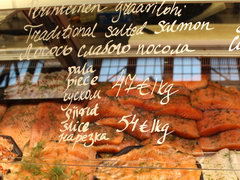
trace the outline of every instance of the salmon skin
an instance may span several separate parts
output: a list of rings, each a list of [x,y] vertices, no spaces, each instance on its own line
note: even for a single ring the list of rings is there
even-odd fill
[[[96,116],[83,116],[81,120],[83,122],[94,122],[98,120],[99,119],[106,117],[121,117],[127,115],[132,114],[134,107],[130,105],[131,106],[124,106],[118,102],[118,101],[113,98],[108,97],[104,96],[106,97],[102,97],[101,100],[94,99],[90,101],[89,102],[87,106],[91,108],[93,108],[97,103],[99,107],[97,111],[98,115]]]
[[[118,145],[122,143],[124,136],[124,134],[120,132],[116,132],[116,129],[110,127],[104,126],[99,126],[95,124],[91,124],[86,132],[78,132],[77,134],[84,136],[85,135],[89,137],[87,138],[86,139],[86,140],[82,142],[80,140],[80,143],[84,143],[91,144],[92,142],[91,138],[92,139],[95,139],[96,133],[102,133],[100,134],[106,133],[107,140],[105,139],[103,139],[99,141],[95,141],[94,144],[95,145],[109,144],[110,145]],[[93,137],[88,136],[92,133]]]
[[[126,134],[124,134],[124,138],[122,142],[120,142],[122,143],[117,145],[115,144],[106,144],[93,146],[93,148],[96,152],[101,153],[113,153],[113,154],[117,153],[126,148],[130,146],[135,146],[139,145],[139,141],[134,138]]]
[[[196,156],[200,156],[203,155],[203,152],[201,148],[196,139],[187,139],[171,134],[169,134],[166,138],[165,143],[164,141],[163,145],[169,145],[184,153],[191,154]],[[158,145],[157,140],[163,136],[162,133],[153,133],[150,138],[141,142],[142,145],[152,144],[153,145]]]
[[[169,125],[169,131],[174,131],[173,133],[185,138],[192,138],[190,139],[198,138],[199,136],[199,135],[196,122],[195,120],[186,119],[174,116],[156,116],[155,118],[161,122],[161,123],[166,124],[168,123]]]
[[[208,137],[200,137],[198,141],[203,151],[217,151],[221,149],[226,148],[234,150],[240,150],[240,129],[233,129],[235,130],[230,130],[222,132],[218,134]]]
[[[129,125],[124,131],[125,132],[140,140],[143,140],[149,138],[151,135],[151,131],[150,133],[153,123],[153,115],[149,112],[138,109],[136,109],[133,111],[133,115],[126,118],[126,121],[128,121]],[[104,118],[97,121],[96,124],[101,125],[108,126],[121,130],[125,128],[126,126],[126,125],[123,121],[121,122],[119,121],[123,118],[116,118],[112,117],[114,118]],[[144,124],[145,122],[147,127],[145,130],[147,132],[142,132],[141,129],[141,125]],[[133,120],[133,121],[137,120],[139,121],[136,124],[134,129],[133,130],[134,124],[131,124],[132,119]],[[134,118],[135,118],[134,120],[133,119]]]
[[[240,98],[239,91],[237,90],[233,90],[233,88],[228,88],[215,85],[211,85],[204,89],[199,89],[195,91],[191,94],[191,101],[192,105],[200,109],[205,110],[224,109],[233,109],[240,110]]]
[[[232,110],[214,110],[210,111],[205,111],[203,114],[203,119],[197,122],[198,129],[201,136],[208,136],[213,135],[217,133],[222,131],[240,128],[240,111]]]
[[[138,149],[134,149],[126,154],[119,156],[109,158],[102,162],[96,171],[95,175],[98,179],[117,180],[115,179],[124,180],[137,180],[141,179],[148,180],[158,179],[185,180],[200,180],[201,171],[197,170],[196,161],[195,157],[181,152],[177,152],[173,147],[167,146],[156,146],[148,145]],[[184,169],[185,168],[190,168],[194,170]],[[170,168],[176,168],[173,170]]]
[[[183,96],[174,96],[170,97],[170,99],[169,103],[165,105],[161,105],[160,102],[159,97],[156,95],[154,99],[146,100],[142,100],[138,98],[134,97],[125,98],[120,98],[117,100],[121,103],[119,104],[128,105],[133,105],[140,108],[150,111],[155,111],[156,116],[157,115],[172,115],[181,117],[189,119],[200,120],[202,117],[202,111],[191,106],[189,97]]]
[[[55,141],[59,140],[59,135],[61,134],[60,129],[63,129],[61,122],[62,122],[67,119],[66,118],[65,112],[61,110],[61,105],[66,106],[66,104],[59,103],[53,102],[44,102],[38,104],[38,109],[36,114],[36,118],[35,122],[34,122],[31,130],[30,147],[33,147],[37,142],[42,141],[47,142],[45,141],[50,141],[54,140]],[[71,106],[78,106],[79,108],[83,107],[83,104],[71,104]],[[76,123],[76,119],[71,119],[68,121],[72,121],[74,125]],[[70,133],[69,131],[64,133],[66,134]]]

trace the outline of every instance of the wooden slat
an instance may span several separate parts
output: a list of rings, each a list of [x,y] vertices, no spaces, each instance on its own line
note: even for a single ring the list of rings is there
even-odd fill
[[[136,71],[137,58],[129,58],[128,61],[127,74],[135,75]]]
[[[167,58],[164,58],[164,70],[163,79],[165,79],[172,80],[173,78],[173,70],[174,58],[169,57],[165,57]]]

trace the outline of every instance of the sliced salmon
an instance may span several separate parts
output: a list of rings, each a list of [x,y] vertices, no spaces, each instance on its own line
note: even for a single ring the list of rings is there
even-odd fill
[[[199,136],[199,135],[196,122],[195,120],[185,119],[180,117],[172,116],[158,116],[155,118],[161,122],[161,123],[166,124],[168,123],[169,125],[169,131],[174,131],[173,133],[185,138],[198,138]]]
[[[130,146],[135,146],[139,145],[139,142],[134,138],[130,136],[125,134],[122,143],[118,145],[110,144],[98,145],[93,147],[96,152],[103,153],[117,153],[124,149],[125,148],[126,148]]]
[[[201,147],[204,151],[217,151],[221,149],[226,148],[234,150],[240,150],[240,129],[233,129],[235,130],[230,130],[219,133],[219,134],[208,137],[200,137],[198,141]]]
[[[190,101],[188,98],[189,97],[179,96],[172,96],[174,97],[170,97],[170,100],[168,104],[160,106],[162,107],[156,111],[156,115],[173,115],[178,116],[189,119],[200,120],[202,117],[202,111],[199,110],[191,106]]]
[[[166,138],[165,143],[164,141],[163,145],[169,145],[180,151],[184,153],[190,154],[198,156],[203,155],[203,152],[197,140],[193,139],[187,139],[171,134],[169,134]],[[158,145],[157,141],[164,135],[161,133],[153,133],[150,138],[146,140],[141,142],[141,144],[145,145],[150,144],[154,145]]]
[[[31,131],[30,146],[33,147],[37,142],[42,141],[47,142],[45,141],[50,141],[55,140],[55,141],[59,140],[59,135],[61,134],[60,129],[64,129],[62,124],[60,123],[67,119],[64,111],[61,110],[61,106],[63,105],[64,107],[68,105],[66,105],[61,103],[51,102],[42,102],[44,103],[39,103],[38,108],[38,110],[36,114],[36,119],[34,123],[33,124]],[[83,107],[83,104],[71,104],[70,108],[74,106],[79,108],[79,109]],[[76,123],[76,119],[69,119],[69,125],[72,120],[73,125],[74,124]],[[70,133],[69,131],[67,132],[63,132],[66,134]]]
[[[202,118],[202,111],[193,107],[190,103],[190,99],[188,97],[184,96],[171,96],[170,99],[169,103],[164,105],[160,103],[162,97],[157,95],[156,95],[154,99],[144,100],[134,97],[126,97],[120,98],[117,100],[121,103],[119,104],[128,105],[133,105],[137,107],[142,108],[149,111],[155,111],[157,116],[158,115],[172,115],[190,119],[199,120]]]
[[[73,144],[63,143],[49,142],[42,145],[43,149],[37,148],[38,151],[40,151],[39,156],[35,157],[30,157],[30,164],[32,160],[33,162],[32,162],[40,165],[38,166],[41,170],[41,172],[48,172],[52,168],[51,165],[62,167],[60,170],[64,171],[64,173],[66,176],[67,174],[70,179],[83,179],[83,176],[78,176],[81,175],[76,173],[77,171],[81,171],[83,175],[87,174],[85,175],[92,174],[95,170],[95,166],[99,165],[97,164],[99,163],[95,160],[96,158],[96,151],[91,147],[85,147],[81,144],[75,144],[73,147]],[[42,173],[38,179],[46,179],[46,173]],[[66,179],[62,176],[53,176],[49,179],[55,177],[62,179]],[[22,170],[21,168],[20,173],[21,175],[23,168]],[[28,161],[28,157],[24,157],[27,159]],[[75,165],[78,164],[78,166],[72,166]],[[29,169],[24,169],[27,170]]]
[[[146,107],[144,106],[145,104],[144,102],[149,100],[138,99],[140,98],[134,97],[119,97],[118,100],[120,104],[125,105],[132,105],[136,107],[142,108]]]
[[[173,87],[170,92],[175,92],[174,95],[177,95],[190,96],[191,92],[190,90],[184,87]]]
[[[99,126],[95,124],[91,124],[89,128],[90,129],[85,132],[78,132],[77,134],[84,136],[85,135],[87,136],[86,140],[85,140],[82,142],[80,140],[80,143],[85,143],[90,144],[92,143],[92,140],[90,139],[95,139],[95,137],[97,133],[102,133],[100,134],[106,133],[106,137],[109,139],[107,140],[104,139],[100,141],[95,141],[94,144],[95,145],[109,144],[112,145],[118,145],[123,141],[124,135],[124,134],[120,132],[116,132],[116,129],[106,126]],[[91,133],[93,136],[90,137]]]
[[[140,110],[135,110],[132,115],[126,118],[126,122],[127,120],[129,124],[128,127],[123,131],[131,135],[136,138],[141,140],[149,138],[151,135],[151,130],[153,122],[153,115],[150,113],[146,111]],[[124,129],[126,127],[126,123],[123,121],[119,121],[123,118],[116,118],[112,117],[114,118],[104,118],[97,121],[96,124],[101,125],[103,125],[113,127],[120,130]],[[130,123],[133,119],[134,117],[134,121],[136,122],[135,120],[137,120],[139,121],[135,124]],[[144,131],[141,131],[142,127],[145,123],[146,127],[145,129],[144,127]]]
[[[227,130],[240,128],[240,111],[232,110],[214,110],[210,111],[205,111],[203,114],[203,119],[197,122],[198,129],[201,136],[209,136],[217,133],[223,131]]]
[[[149,145],[139,149],[135,149],[123,155],[107,159],[101,163],[101,164],[97,169],[95,176],[100,179],[115,180],[113,179],[126,180],[137,180],[141,179],[148,180],[156,179],[187,180],[200,180],[201,171],[198,170],[196,164],[196,159],[191,155],[186,154],[181,152],[176,152],[176,150],[171,147],[163,146],[153,146]],[[185,168],[190,168],[191,170]]]
[[[96,116],[83,116],[81,121],[84,122],[94,122],[99,119],[106,117],[121,117],[127,115],[132,114],[134,107],[130,105],[131,106],[124,106],[118,102],[118,101],[113,98],[107,97],[102,97],[100,100],[94,99],[90,101],[89,102],[87,106],[91,108],[95,107],[96,104],[98,104],[98,108],[99,107],[97,111],[98,115]]]
[[[191,101],[192,105],[203,110],[220,109],[235,109],[240,110],[240,97],[238,93],[232,93],[235,92],[231,89],[233,88],[222,88],[224,87],[219,88],[215,86],[208,86],[207,88],[203,89],[195,90],[191,95]]]
[[[111,89],[112,87],[112,83],[110,82],[98,82],[98,84],[94,86],[90,87],[93,88],[91,89],[95,91],[96,90],[101,90],[101,94],[105,94],[107,90]]]

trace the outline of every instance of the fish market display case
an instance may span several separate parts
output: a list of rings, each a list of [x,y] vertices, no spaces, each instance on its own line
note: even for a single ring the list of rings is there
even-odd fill
[[[105,1],[94,4],[94,2],[76,2],[72,1],[59,3],[54,1],[45,4],[41,2],[27,2],[0,3],[0,133],[0,166],[1,178],[5,180],[66,180],[87,180],[91,179],[106,180],[142,180],[240,180],[240,58],[239,51],[240,3],[219,1],[191,1],[158,1],[154,3],[124,1],[112,3]],[[73,9],[78,7],[95,10],[87,13],[82,10],[81,12],[44,15],[46,9],[50,12],[59,8],[65,13],[68,6]],[[64,38],[56,33],[71,27],[86,33]],[[146,7],[153,7],[161,12],[165,9],[179,10],[180,16],[166,13],[158,16],[154,10],[146,12]],[[127,13],[124,8],[120,11],[116,11],[116,7],[128,7],[130,6],[145,9],[141,12]],[[55,38],[38,39],[37,31],[53,32]],[[44,6],[35,18],[28,8]],[[131,35],[124,33],[127,29],[139,30]],[[36,27],[30,34],[30,27]],[[56,47],[62,47],[57,52]],[[65,53],[59,52],[65,48]],[[102,12],[97,12],[98,7]],[[42,12],[42,17],[37,17]],[[123,29],[117,34],[117,30]],[[111,32],[111,28],[116,30]]]

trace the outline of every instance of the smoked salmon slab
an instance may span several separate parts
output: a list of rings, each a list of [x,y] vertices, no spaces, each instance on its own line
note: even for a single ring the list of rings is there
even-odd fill
[[[208,86],[208,87],[204,89],[200,89],[193,91],[193,93],[191,95],[191,102],[193,106],[203,110],[220,109],[235,109],[240,110],[240,97],[239,92],[236,91],[238,90],[234,90],[231,88],[220,87],[214,86]]]
[[[91,148],[87,148],[80,144],[76,144],[73,149],[73,144],[61,143],[52,142],[44,143],[40,142],[34,147],[29,149],[27,154],[24,159],[21,163],[16,163],[8,164],[8,168],[10,165],[11,172],[4,177],[4,179],[11,180],[44,180],[42,179],[49,180],[92,180],[95,170],[98,163],[95,159],[97,153]]]
[[[111,144],[106,144],[93,146],[93,148],[96,152],[101,153],[117,153],[126,148],[130,146],[138,146],[139,144],[138,140],[129,135],[125,134],[124,133],[124,138],[122,142],[120,142],[122,143],[117,145]]]
[[[160,104],[160,96],[155,95],[157,96],[153,99],[147,100],[142,100],[138,98],[134,97],[125,98],[119,98],[119,100],[120,104],[129,105],[133,105],[137,107],[142,108],[149,111],[155,111],[156,116],[157,115],[171,115],[178,116],[189,119],[200,120],[202,117],[202,111],[193,107],[192,106],[188,97],[184,96],[171,96],[170,99],[169,103],[168,103],[164,105]]]
[[[55,140],[55,141],[59,140],[59,135],[61,134],[60,130],[63,129],[63,124],[60,122],[64,122],[67,118],[64,111],[61,110],[61,106],[68,106],[65,104],[53,102],[44,102],[38,104],[38,109],[36,115],[36,119],[34,123],[33,124],[31,131],[30,146],[33,147],[35,146],[37,142],[42,141],[47,142],[45,141],[50,141]],[[79,108],[83,108],[83,104],[71,104],[70,107],[74,106]],[[73,124],[75,124],[77,120],[75,119],[68,119],[70,125],[71,120]],[[67,134],[71,132],[63,132]]]
[[[230,130],[219,133],[219,134],[208,137],[200,137],[198,141],[203,151],[216,151],[221,149],[226,148],[234,150],[240,150],[240,129],[236,129],[234,130]]]
[[[155,118],[161,122],[161,123],[166,124],[168,123],[169,125],[169,131],[174,131],[173,133],[182,137],[187,138],[192,138],[190,139],[198,138],[199,136],[199,135],[196,122],[195,120],[186,119],[174,116],[158,116]]]
[[[36,120],[36,114],[38,109],[38,105],[36,104],[29,104],[27,105],[16,105],[10,106],[4,115],[2,120],[0,124],[0,133],[3,135],[7,135],[12,137],[20,148],[21,149],[29,142],[31,135],[31,130],[33,125]]]
[[[203,114],[203,119],[197,122],[198,129],[201,136],[208,136],[213,135],[217,133],[222,131],[240,128],[240,110],[213,110],[211,111],[205,111]]]
[[[139,149],[135,149],[131,151],[126,154],[119,156],[110,158],[103,161],[97,169],[95,175],[98,179],[105,180],[137,180],[141,179],[148,180],[162,179],[181,180],[200,180],[201,171],[198,170],[196,164],[196,159],[191,155],[186,154],[181,152],[178,152],[173,148],[169,146],[154,146],[148,145],[144,147]],[[186,169],[183,168],[190,168],[192,170]]]
[[[202,111],[195,108],[190,104],[190,101],[188,97],[182,96],[172,96],[174,97],[170,97],[170,100],[168,104],[161,106],[161,108],[157,110],[156,115],[170,115],[179,116],[183,118],[198,120],[200,120],[202,117]]]
[[[171,134],[169,134],[166,138],[165,143],[164,141],[163,145],[169,145],[180,151],[184,153],[190,154],[198,156],[203,155],[203,152],[201,148],[196,139],[187,139]],[[150,138],[141,142],[142,145],[152,144],[153,145],[158,145],[157,141],[164,135],[161,133],[153,133]]]
[[[96,99],[90,100],[87,106],[91,108],[94,108],[98,103],[98,108],[97,112],[98,114],[97,116],[91,115],[87,116],[83,116],[81,120],[83,122],[94,122],[99,119],[106,117],[121,117],[127,115],[132,114],[134,107],[130,105],[131,106],[124,106],[119,103],[115,99],[107,97],[102,97],[100,100]]]

